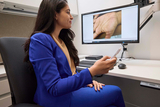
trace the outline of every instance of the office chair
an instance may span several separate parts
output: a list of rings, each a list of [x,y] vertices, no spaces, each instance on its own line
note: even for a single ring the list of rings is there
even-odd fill
[[[0,51],[4,65],[9,83],[11,93],[12,105],[9,107],[41,107],[33,102],[34,94],[36,90],[37,84],[36,77],[34,73],[29,70],[29,66],[28,63],[24,62],[23,61],[25,56],[24,49],[24,44],[27,39],[28,38],[18,37],[4,37],[0,38]]]

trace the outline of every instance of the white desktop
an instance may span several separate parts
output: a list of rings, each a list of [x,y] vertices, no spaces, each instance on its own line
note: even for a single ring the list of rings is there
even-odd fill
[[[158,60],[147,60],[137,59],[133,59],[123,58],[122,61],[118,61],[118,57],[117,60],[118,63],[114,67],[113,69],[109,71],[110,72],[104,75],[110,75],[118,77],[126,78],[136,80],[138,80],[142,82],[155,83],[155,84],[160,85],[160,61]],[[118,64],[119,64],[122,63],[126,64],[126,68],[124,69],[120,69],[118,68]],[[80,61],[85,60],[85,56],[89,56],[87,55],[79,55]],[[80,68],[86,68],[88,67],[83,67],[77,66]],[[160,86],[156,87],[160,89],[160,87],[158,87]]]

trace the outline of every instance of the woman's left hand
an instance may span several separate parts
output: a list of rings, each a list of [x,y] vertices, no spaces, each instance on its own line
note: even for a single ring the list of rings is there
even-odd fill
[[[92,82],[94,82],[92,84],[88,84],[87,86],[92,88],[94,86],[96,92],[98,90],[99,92],[101,88],[102,90],[102,86],[105,86],[105,84],[97,82],[98,81],[93,80]]]

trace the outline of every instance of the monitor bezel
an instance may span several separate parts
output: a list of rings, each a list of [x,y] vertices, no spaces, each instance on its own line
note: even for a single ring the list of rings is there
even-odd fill
[[[106,9],[90,12],[89,12],[81,14],[81,34],[82,32],[81,36],[82,34],[82,38],[81,41],[82,39],[82,44],[117,44],[121,43],[122,44],[135,43],[139,43],[139,35],[140,27],[139,29],[140,15],[140,8],[139,4],[131,4],[127,5],[119,6],[115,7]],[[126,7],[130,7],[131,6],[138,6],[138,16],[137,14],[138,18],[137,24],[138,22],[137,26],[138,24],[137,29],[138,33],[137,31],[138,34],[136,35],[138,36],[136,41],[127,40],[119,41],[105,41],[97,42],[85,43],[83,40],[83,15],[86,15],[100,12],[105,11],[109,11],[110,10],[122,8]]]

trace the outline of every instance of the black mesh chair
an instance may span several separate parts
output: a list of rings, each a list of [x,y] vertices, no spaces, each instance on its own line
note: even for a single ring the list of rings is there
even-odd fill
[[[34,94],[36,90],[37,83],[35,74],[29,70],[29,65],[25,62],[23,62],[25,54],[24,51],[24,44],[27,39],[28,38],[16,37],[4,37],[0,38],[0,51],[4,65],[8,79],[11,93],[12,105],[9,107],[41,107],[33,102]]]

